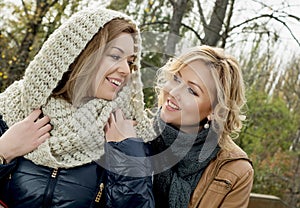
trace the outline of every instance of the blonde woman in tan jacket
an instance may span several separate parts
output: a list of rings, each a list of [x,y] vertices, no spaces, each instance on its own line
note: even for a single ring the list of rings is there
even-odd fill
[[[219,207],[238,208],[247,207],[252,186],[254,173],[252,165],[246,153],[234,143],[233,139],[237,137],[245,117],[241,110],[246,101],[244,91],[244,84],[241,71],[237,62],[233,57],[226,55],[222,49],[206,46],[200,46],[192,48],[180,56],[169,61],[160,71],[158,75],[158,103],[159,109],[154,121],[154,129],[158,136],[152,141],[153,153],[149,158],[154,168],[154,179],[153,190],[155,201],[155,207],[170,208],[215,208]],[[112,119],[109,123],[110,128],[121,130],[125,120],[120,115],[118,119]],[[119,136],[113,138],[121,138],[122,131]]]
[[[245,117],[241,109],[245,103],[244,84],[241,71],[237,62],[232,56],[225,54],[223,49],[206,46],[201,46],[192,48],[177,58],[169,61],[161,70],[158,77],[159,101],[159,112],[154,126],[159,136],[151,143],[157,157],[155,161],[154,192],[156,207],[189,208],[205,208],[226,207],[235,208],[247,207],[252,186],[254,173],[252,165],[245,152],[233,142],[242,127],[242,121]]]

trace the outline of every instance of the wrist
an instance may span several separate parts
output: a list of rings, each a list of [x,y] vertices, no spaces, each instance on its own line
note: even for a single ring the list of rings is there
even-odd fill
[[[0,155],[0,165],[6,164],[6,160],[4,156],[1,154]]]
[[[0,139],[0,156],[3,161],[2,165],[3,164],[9,163],[9,162],[14,159],[12,152],[13,151],[5,151],[8,149],[4,140],[2,139]]]

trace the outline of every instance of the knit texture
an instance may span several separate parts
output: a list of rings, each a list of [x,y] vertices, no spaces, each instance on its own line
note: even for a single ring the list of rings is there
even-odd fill
[[[134,23],[128,16],[118,12],[106,9],[93,9],[89,8],[75,14],[55,31],[43,45],[41,49],[27,68],[23,79],[15,82],[0,94],[0,112],[7,123],[10,126],[26,117],[33,109],[42,108],[44,114],[50,117],[53,128],[51,132],[51,138],[41,145],[36,150],[24,156],[28,159],[38,164],[50,167],[62,167],[67,168],[82,165],[98,159],[104,154],[104,126],[113,110],[117,108],[121,108],[127,118],[136,119],[138,123],[136,127],[137,135],[147,141],[153,138],[154,133],[149,129],[150,121],[147,117],[144,108],[141,77],[140,76],[140,57],[141,49],[140,36],[138,36],[138,52],[136,60],[137,71],[132,72],[130,80],[126,85],[118,94],[117,98],[112,101],[108,101],[101,99],[93,99],[77,108],[64,100],[51,97],[51,93],[71,64],[92,38],[104,24],[115,18],[123,18]]]
[[[178,160],[178,163],[166,170],[155,175],[154,176],[153,189],[156,205],[156,207],[160,207],[181,208],[188,207],[189,200],[198,183],[199,179],[211,160],[216,157],[220,148],[217,145],[217,137],[212,138],[208,138],[208,136],[210,129],[203,129],[196,135],[185,133],[166,123],[157,115],[154,124],[154,128],[159,136],[151,142],[154,152],[157,154],[163,151],[170,151],[169,157],[161,158],[158,160],[154,161],[155,168],[160,167],[161,171],[165,167],[172,165],[172,159]],[[209,145],[205,145],[205,143],[209,143]]]

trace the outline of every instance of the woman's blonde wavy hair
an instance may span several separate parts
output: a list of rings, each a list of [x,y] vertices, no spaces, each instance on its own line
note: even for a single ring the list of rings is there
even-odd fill
[[[244,117],[242,109],[246,102],[244,82],[239,64],[235,58],[225,53],[223,49],[204,45],[200,46],[194,47],[189,50],[177,58],[170,59],[166,65],[159,70],[157,80],[158,106],[162,105],[163,96],[162,89],[163,84],[170,78],[170,74],[174,74],[193,61],[200,60],[204,62],[210,69],[216,89],[215,95],[211,96],[212,101],[213,119],[211,124],[219,134],[219,144],[221,148],[229,149],[232,139],[237,138],[242,127],[242,121]]]

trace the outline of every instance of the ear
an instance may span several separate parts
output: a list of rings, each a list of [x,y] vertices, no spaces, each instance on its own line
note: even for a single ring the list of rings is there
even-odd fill
[[[213,119],[213,114],[209,114],[207,117],[208,121],[214,120]]]

